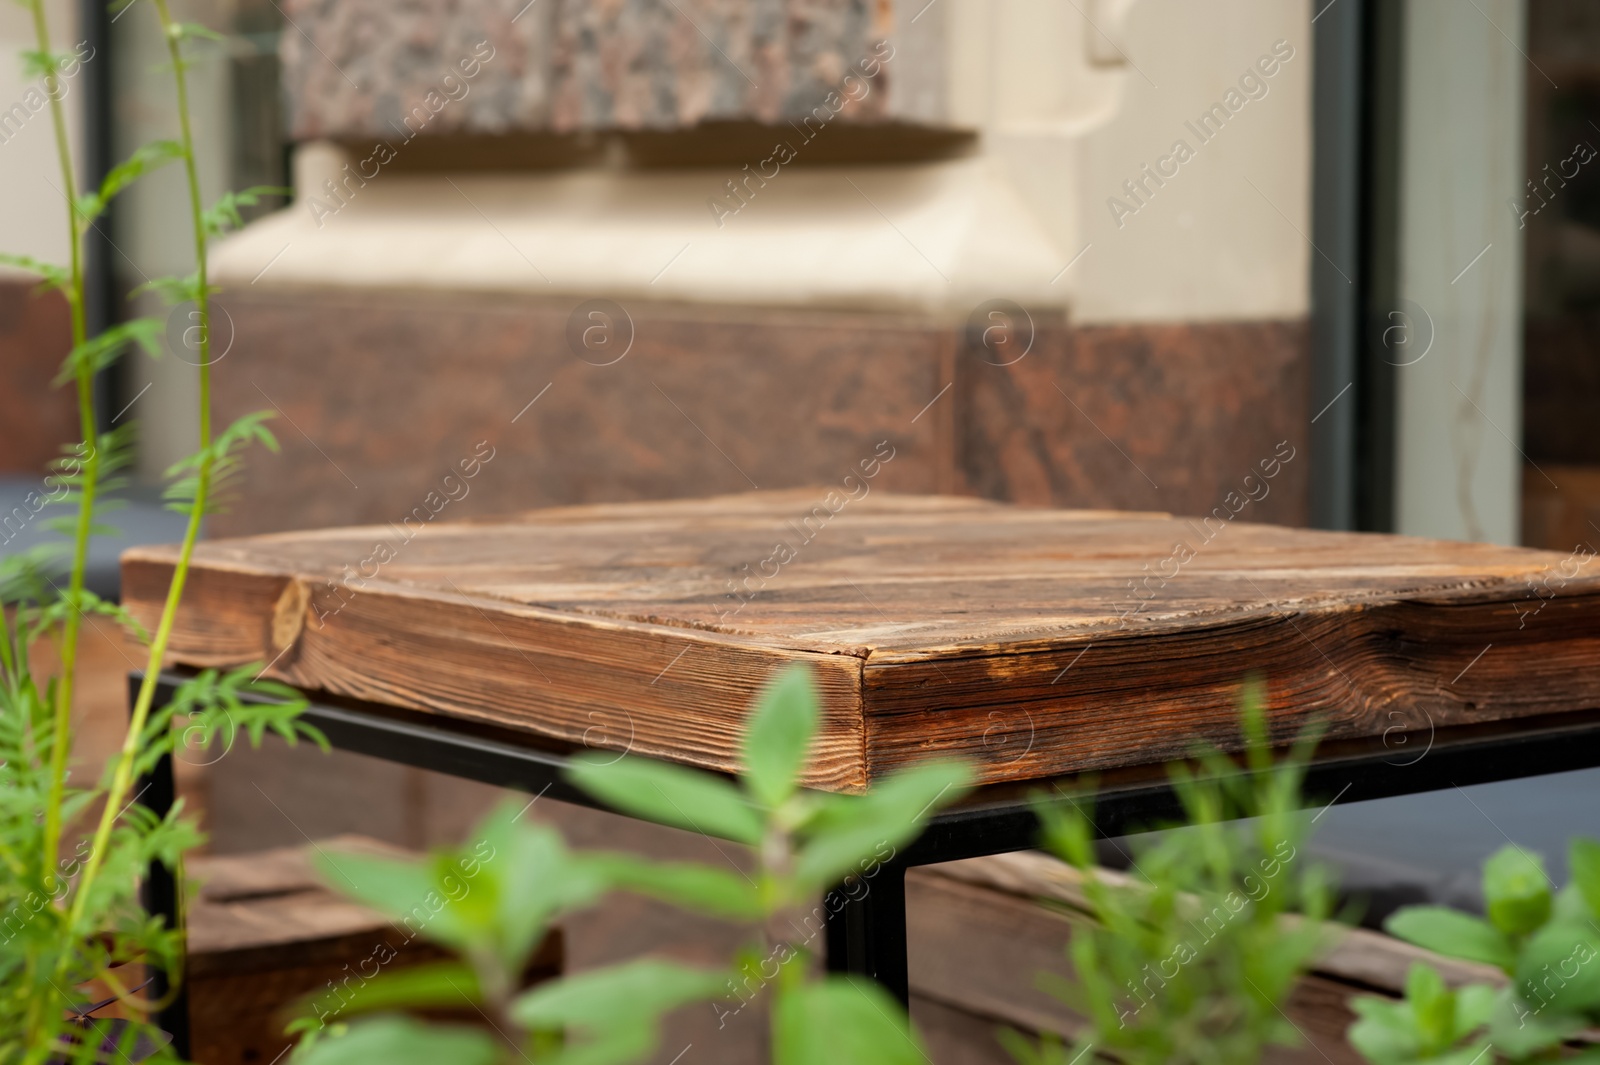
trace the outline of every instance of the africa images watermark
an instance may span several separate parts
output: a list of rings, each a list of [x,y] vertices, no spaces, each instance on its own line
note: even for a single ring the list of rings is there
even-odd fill
[[[882,71],[882,66],[894,57],[895,50],[888,40],[881,40],[874,46],[873,54],[858,62],[842,80],[838,89],[829,92],[822,102],[803,118],[800,125],[790,124],[799,136],[801,149],[810,142],[851,103],[858,103],[871,95],[873,79]],[[757,191],[781,173],[783,167],[797,158],[799,151],[789,140],[774,144],[773,151],[753,168],[748,162],[737,177],[728,179],[725,184],[726,193],[707,198],[707,205],[718,227],[724,227],[727,218],[738,214],[755,196]]]
[[[354,170],[346,162],[339,182],[329,179],[324,182],[325,199],[310,195],[303,197],[319,229],[325,225],[327,219],[343,210],[369,181],[378,177],[383,167],[397,158],[399,151],[411,142],[449,103],[464,99],[470,91],[470,82],[496,54],[493,46],[486,40],[477,43],[469,57],[461,59],[454,68],[448,66],[438,85],[428,91],[421,102],[414,106],[403,120],[405,132],[398,148],[387,140],[379,140],[368,155],[357,163]]]
[[[792,520],[786,523],[786,533],[794,533],[793,542],[787,538],[778,542],[767,557],[758,562],[753,573],[749,562],[742,565],[743,577],[728,577],[726,597],[735,601],[736,606],[718,605],[718,622],[725,622],[739,613],[790,563],[798,557],[801,549],[810,543],[850,502],[862,500],[871,492],[870,483],[895,456],[896,450],[887,439],[876,444],[874,457],[861,460],[854,469],[843,477],[841,484],[843,491],[834,488],[797,523]]]
[[[1119,632],[1157,596],[1166,585],[1179,576],[1186,565],[1198,556],[1200,550],[1225,531],[1233,520],[1251,503],[1265,501],[1271,490],[1270,483],[1297,454],[1297,450],[1286,440],[1278,443],[1272,456],[1261,460],[1241,480],[1239,488],[1228,491],[1221,502],[1202,518],[1198,527],[1191,518],[1184,523],[1197,535],[1198,547],[1185,539],[1174,543],[1169,554],[1157,562],[1153,572],[1148,562],[1143,565],[1143,574],[1128,580],[1127,585],[1132,601],[1117,615],[1115,631]],[[1051,683],[1057,683],[1103,636],[1084,646],[1072,660],[1056,674]]]
[[[1542,967],[1538,980],[1524,978],[1515,996],[1511,1000],[1512,1008],[1517,1011],[1519,1029],[1524,1028],[1530,1018],[1537,1018],[1560,990],[1577,977],[1581,968],[1595,960],[1597,953],[1590,941],[1581,938],[1576,940],[1566,958],[1556,964],[1554,973],[1550,962]],[[1537,1002],[1536,1008],[1529,1010],[1525,1007],[1527,1002]]]
[[[1264,501],[1270,492],[1270,482],[1298,452],[1286,439],[1276,445],[1273,456],[1258,462],[1259,475],[1254,471],[1244,476],[1238,489],[1228,491],[1221,502],[1196,525],[1191,518],[1184,522],[1195,533],[1201,549],[1222,533],[1237,516],[1251,503]],[[1199,548],[1185,540],[1174,543],[1171,554],[1158,562],[1154,573],[1146,562],[1143,577],[1131,579],[1128,583],[1129,593],[1140,602],[1122,616],[1135,613],[1156,596],[1167,583],[1178,576],[1184,566],[1198,555]],[[1140,595],[1141,588],[1150,594]],[[1152,580],[1158,582],[1151,588]]]
[[[340,579],[326,579],[325,587],[337,604],[326,610],[323,604],[314,605],[319,629],[346,607],[369,581],[377,578],[383,567],[396,559],[400,551],[408,544],[452,502],[464,500],[470,492],[470,483],[496,455],[497,450],[485,440],[476,443],[473,455],[458,461],[459,475],[454,469],[442,476],[438,488],[429,490],[420,504],[403,517],[398,525],[390,521],[389,526],[396,534],[396,542],[381,540],[375,543],[370,554],[353,566],[347,563]]]
[[[1227,122],[1251,101],[1265,98],[1270,90],[1269,80],[1297,53],[1288,42],[1280,39],[1272,45],[1270,54],[1264,54],[1239,77],[1237,88],[1230,87],[1219,102],[1213,104],[1194,121],[1185,121],[1184,126],[1198,139],[1195,147],[1183,138],[1177,139],[1168,153],[1157,158],[1153,167],[1148,162],[1142,166],[1137,177],[1124,182],[1122,188],[1130,203],[1116,196],[1107,198],[1108,210],[1119,229],[1125,226],[1127,217],[1137,213],[1146,206],[1167,180],[1177,176],[1182,166],[1196,157],[1199,149],[1220,134]]]
[[[897,850],[886,841],[881,841],[875,849],[875,856],[861,859],[856,870],[845,877],[838,888],[828,892],[820,905],[816,906],[798,924],[791,918],[788,924],[801,938],[779,942],[762,959],[744,962],[739,968],[737,981],[730,977],[726,984],[731,996],[723,1002],[738,1001],[738,1006],[730,1009],[717,1002],[711,1004],[719,1022],[719,1029],[725,1027],[729,1019],[736,1016],[776,977],[784,965],[796,956],[797,950],[815,941],[827,926],[829,918],[836,917],[848,902],[858,902],[870,892],[870,881],[885,863],[894,860]]]
[[[1143,967],[1144,977],[1137,982],[1128,981],[1127,988],[1138,1005],[1130,1009],[1119,1007],[1119,1027],[1126,1028],[1127,1022],[1155,1000],[1156,993],[1177,977],[1182,968],[1200,957],[1204,949],[1226,930],[1231,923],[1252,904],[1261,902],[1272,891],[1272,882],[1287,864],[1297,857],[1296,848],[1286,840],[1275,845],[1272,857],[1261,859],[1257,867],[1261,876],[1250,873],[1242,877],[1238,890],[1229,892],[1205,910],[1206,902],[1188,923],[1198,934],[1197,940],[1180,939],[1166,957]]]
[[[324,1027],[352,1004],[361,990],[398,956],[400,950],[414,942],[446,906],[460,902],[471,893],[471,882],[496,855],[496,849],[484,839],[475,845],[471,856],[453,861],[453,870],[440,878],[440,886],[445,894],[430,890],[401,920],[403,941],[397,949],[388,938],[378,941],[367,956],[355,962],[356,970],[352,972],[350,963],[344,964],[342,977],[327,980],[327,992],[319,994],[311,1003],[319,1025]]]
[[[0,518],[0,547],[10,543],[50,504],[64,501],[71,490],[71,480],[81,473],[84,465],[92,459],[96,452],[94,446],[86,442],[80,442],[74,446],[74,454],[57,462],[56,471],[43,479],[44,492],[30,490],[24,495],[23,500]]]
[[[93,851],[91,841],[85,838],[79,841],[72,856],[59,860],[56,873],[47,875],[42,885],[44,892],[31,891],[0,919],[0,934],[7,943],[15,938],[40,912],[65,897],[73,878],[77,875],[82,864]]]
[[[1597,153],[1593,145],[1586,141],[1580,141],[1575,144],[1570,154],[1559,162],[1553,172],[1550,163],[1543,164],[1543,176],[1537,185],[1532,177],[1526,181],[1526,189],[1531,195],[1530,199],[1519,202],[1513,197],[1506,200],[1513,215],[1517,220],[1519,229],[1526,228],[1528,215],[1538,215],[1566,184],[1568,180],[1576,178],[1583,166],[1594,159]],[[1529,208],[1528,203],[1537,200],[1537,205]],[[1566,169],[1571,163],[1571,171]],[[1552,188],[1553,181],[1558,183]]]
[[[0,144],[7,143],[17,135],[35,115],[46,109],[51,100],[64,100],[70,92],[71,80],[81,68],[95,57],[96,51],[88,41],[81,41],[69,52],[62,53],[54,80],[47,78],[42,85],[31,86],[16,103],[0,112]]]

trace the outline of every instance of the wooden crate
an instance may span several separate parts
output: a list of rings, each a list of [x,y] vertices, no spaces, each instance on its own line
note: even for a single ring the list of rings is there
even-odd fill
[[[1584,550],[1593,553],[1600,544],[1600,467],[1591,466],[1543,464],[1524,468],[1522,476],[1522,507],[1521,530],[1523,545],[1565,551]]]
[[[189,941],[188,972],[193,1060],[202,1065],[272,1065],[292,1043],[283,1033],[285,1010],[303,996],[341,984],[356,988],[363,977],[445,957],[442,951],[380,915],[329,890],[311,868],[312,846],[277,849],[239,856],[193,858],[188,863],[188,875],[201,885],[190,894],[187,917]],[[552,933],[529,966],[529,983],[560,974],[563,959],[560,933]],[[404,852],[362,837],[339,837],[325,846],[395,855]]]
[[[1070,867],[1041,853],[1020,852],[912,870],[907,879],[909,961],[913,1017],[927,1038],[934,1065],[1013,1065],[994,1034],[1005,1025],[1030,1033],[1048,1031],[1070,1038],[1080,1029],[1081,1019],[1035,985],[1039,971],[1068,974],[1067,945],[1086,905],[1079,875]],[[1504,982],[1504,976],[1495,968],[1447,959],[1371,930],[1349,929],[1295,991],[1285,1011],[1307,1040],[1300,1047],[1273,1050],[1266,1060],[1273,1065],[1365,1065],[1343,1036],[1354,1017],[1347,1004],[1352,994],[1399,994],[1410,966],[1421,959],[1435,966],[1452,986],[1475,981]]]

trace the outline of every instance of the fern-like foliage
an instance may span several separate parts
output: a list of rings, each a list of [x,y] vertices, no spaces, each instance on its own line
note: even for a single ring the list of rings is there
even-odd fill
[[[0,547],[0,1065],[68,1065],[175,1060],[153,1020],[156,1002],[126,975],[154,967],[182,980],[182,933],[144,910],[138,887],[154,864],[181,877],[182,856],[202,839],[180,802],[160,815],[143,805],[148,776],[182,743],[227,750],[241,733],[256,745],[270,733],[290,742],[327,743],[316,729],[298,719],[306,702],[288,686],[263,678],[259,662],[226,671],[208,670],[184,681],[165,705],[154,705],[154,681],[142,686],[121,748],[98,769],[83,764],[76,740],[74,669],[79,631],[89,620],[109,619],[149,646],[143,672],[157,676],[172,627],[172,609],[151,634],[127,610],[83,587],[89,541],[112,530],[97,518],[114,505],[104,497],[122,486],[135,455],[132,423],[101,432],[86,401],[80,440],[52,462],[22,511],[10,516]],[[96,376],[134,348],[161,355],[166,323],[159,317],[135,318],[90,335],[84,317],[83,240],[114,198],[140,179],[180,159],[192,180],[194,153],[180,47],[213,31],[171,20],[166,0],[148,0],[174,62],[180,137],[141,146],[91,190],[78,192],[69,143],[60,144],[66,200],[64,219],[74,252],[67,267],[16,254],[0,260],[40,277],[42,289],[62,292],[72,312],[74,342],[57,377],[87,398]],[[203,514],[215,508],[217,488],[237,483],[244,451],[255,442],[276,450],[264,412],[242,418],[173,469],[168,503],[190,516],[178,568],[187,567]],[[242,221],[241,211],[273,190],[253,189],[226,195],[205,213],[190,182],[197,269],[186,277],[156,279],[141,288],[176,304],[191,299],[204,308],[214,290],[207,282],[206,240]],[[40,37],[24,59],[29,74],[58,81],[83,57],[51,50],[42,0],[22,0]],[[67,538],[18,551],[9,547],[16,526],[34,522]],[[200,371],[202,406],[207,402],[209,367]],[[59,93],[51,93],[57,128],[62,128]],[[114,1004],[124,1016],[106,1020],[99,1011]],[[180,579],[175,577],[168,599],[175,610]]]

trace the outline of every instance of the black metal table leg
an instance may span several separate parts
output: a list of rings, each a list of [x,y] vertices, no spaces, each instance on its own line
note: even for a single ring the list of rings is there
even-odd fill
[[[859,879],[852,885],[835,889],[825,911],[827,917],[826,962],[829,972],[860,975],[877,981],[904,1005],[909,1005],[905,883],[906,865],[896,862],[880,864],[872,877]]]
[[[147,997],[159,1001],[172,992],[171,1001],[157,1014],[156,1023],[173,1038],[172,1048],[184,1061],[189,1059],[190,1037],[187,984],[180,980],[174,992],[166,972],[155,968],[148,974],[153,981],[146,990]],[[157,861],[150,864],[141,887],[142,900],[147,913],[163,918],[168,928],[177,928],[182,918],[181,884],[168,868]],[[160,817],[166,817],[177,798],[172,757],[168,755],[160,758],[149,775],[139,780],[135,792],[138,803]],[[137,677],[130,679],[130,708],[137,697],[138,681]]]

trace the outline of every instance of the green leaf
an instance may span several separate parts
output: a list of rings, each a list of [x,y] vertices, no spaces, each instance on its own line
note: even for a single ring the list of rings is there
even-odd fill
[[[169,32],[174,39],[181,41],[195,39],[204,39],[219,42],[227,42],[227,37],[223,34],[199,23],[191,22],[173,22],[169,28]]]
[[[1059,801],[1040,792],[1032,793],[1032,805],[1040,822],[1040,835],[1043,846],[1058,858],[1080,870],[1087,870],[1098,864],[1094,849],[1095,832],[1085,807],[1092,804],[1092,783],[1089,796],[1081,799],[1064,793]]]
[[[198,302],[200,295],[200,285],[198,272],[182,277],[159,277],[151,279],[133,289],[130,294],[135,296],[150,292],[159,294],[165,303],[172,305],[189,302]],[[207,294],[213,294],[221,290],[216,286],[207,286]]]
[[[1404,999],[1398,1002],[1367,996],[1355,997],[1350,1004],[1359,1019],[1346,1033],[1350,1043],[1373,1065],[1413,1065],[1420,1062],[1466,1064],[1483,1051],[1482,1039],[1472,1043],[1468,1054],[1460,1045],[1483,1028],[1503,993],[1486,986],[1469,986],[1456,993],[1447,988],[1436,969],[1418,962],[1408,972]]]
[[[23,49],[21,53],[23,60],[23,72],[27,78],[46,78],[63,72],[68,66],[77,61],[77,55],[69,51],[60,51],[48,52],[38,49]]]
[[[806,762],[819,714],[819,699],[809,666],[794,664],[783,669],[760,696],[744,735],[742,755],[744,785],[757,802],[766,806],[777,806],[794,793],[797,779]]]
[[[53,383],[58,385],[70,380],[80,373],[96,373],[110,366],[130,344],[137,344],[153,357],[159,357],[164,329],[164,322],[157,317],[144,317],[117,324],[77,345],[70,351]]]
[[[1447,956],[1488,963],[1510,972],[1516,961],[1515,949],[1509,939],[1498,929],[1482,919],[1443,907],[1416,906],[1399,909],[1385,922],[1384,927],[1389,933],[1414,944]]]
[[[649,1058],[659,1043],[660,1037],[658,1026],[638,1020],[595,1033],[589,1033],[586,1040],[576,1045],[565,1046],[560,1051],[547,1051],[538,1058],[539,1065],[631,1065]]]
[[[753,845],[760,841],[764,832],[764,818],[731,783],[705,772],[631,756],[613,760],[613,755],[585,751],[573,759],[568,775],[577,786],[623,812],[652,821]]]
[[[1349,1004],[1359,1019],[1347,1030],[1346,1039],[1373,1065],[1402,1065],[1416,1060],[1421,1052],[1422,1040],[1416,1029],[1411,1011],[1405,1002],[1395,1002],[1385,998],[1364,995],[1352,998]]]
[[[103,180],[99,190],[79,197],[78,212],[83,221],[92,221],[102,213],[111,199],[136,180],[183,156],[183,147],[178,141],[162,140],[142,145],[126,160],[111,168]]]
[[[418,936],[462,950],[474,944],[474,929],[463,919],[462,911],[441,888],[430,864],[424,860],[381,856],[331,847],[321,847],[313,861],[328,885],[397,921],[407,936]]]
[[[607,968],[580,973],[534,989],[519,997],[511,1006],[511,1015],[519,1024],[538,1029],[572,1028],[590,1030],[606,1027],[633,1014],[660,1015],[677,1007],[725,995],[730,975],[727,970],[692,967],[662,960],[646,958]]]
[[[161,715],[151,718],[148,741],[152,762],[162,752],[154,748],[168,730],[168,723],[173,715],[192,715],[186,734],[191,744],[205,750],[219,734],[224,737],[224,750],[230,748],[240,726],[244,727],[253,746],[258,747],[269,729],[293,747],[302,736],[327,751],[330,745],[320,730],[299,719],[309,704],[303,695],[288,685],[258,677],[264,665],[255,661],[222,674],[217,669],[207,669],[181,683]]]
[[[473,956],[497,959],[504,973],[520,973],[556,915],[591,902],[607,885],[598,868],[570,854],[552,828],[518,819],[525,805],[512,801],[499,806],[478,828],[475,841],[455,852],[436,853],[418,861],[331,848],[320,850],[317,863],[325,879],[333,887],[392,917],[407,936],[425,938]]]
[[[427,1025],[407,1018],[381,1018],[353,1025],[346,1034],[318,1040],[308,1051],[294,1055],[294,1065],[411,1065],[495,1065],[501,1060],[499,1043],[491,1034],[479,1029],[456,1026]]]
[[[1516,965],[1514,988],[1524,1001],[1545,1012],[1564,1013],[1585,1013],[1600,1008],[1600,933],[1586,921],[1578,924],[1551,924],[1535,932],[1524,944]]]
[[[370,977],[362,976],[360,983],[354,987],[348,1000],[342,994],[334,995],[326,987],[313,991],[300,1001],[295,1012],[301,1016],[317,1018],[331,1005],[337,1004],[336,1015],[342,1019],[368,1013],[427,1008],[454,1009],[480,1004],[482,1000],[478,977],[471,967],[459,961],[444,961],[392,969]]]
[[[1455,996],[1447,989],[1438,971],[1425,964],[1414,964],[1409,971],[1405,988],[1405,995],[1423,1039],[1423,1046],[1430,1049],[1445,1049],[1453,1043],[1455,1035],[1456,1005]]]
[[[168,467],[165,476],[177,479],[166,488],[163,495],[169,509],[187,514],[198,500],[202,470],[209,464],[210,488],[205,504],[207,513],[218,509],[219,500],[242,471],[242,463],[237,454],[252,442],[259,442],[270,451],[276,452],[279,448],[276,439],[264,423],[276,415],[273,410],[251,412],[241,417],[215,437],[210,446],[182,459]]]
[[[829,888],[849,872],[861,873],[864,866],[891,859],[896,849],[917,836],[928,819],[940,807],[960,798],[970,786],[971,770],[965,763],[933,760],[892,775],[863,796],[827,795],[815,817],[801,827],[808,839],[802,847],[795,864],[795,878],[803,887]]]
[[[589,860],[613,886],[665,901],[679,907],[734,920],[757,920],[765,914],[762,899],[756,887],[742,875],[711,867],[689,863],[653,863],[628,854],[588,855]]]
[[[1586,1023],[1580,1016],[1564,1015],[1535,999],[1530,1003],[1515,994],[1512,987],[1489,992],[1494,1002],[1488,1033],[1489,1038],[1504,1058],[1520,1061],[1556,1047],[1585,1027]],[[1489,990],[1477,988],[1467,988],[1462,991],[1463,996],[1469,990]]]
[[[729,978],[727,971],[698,969],[653,959],[645,959],[613,967],[584,973],[536,988],[514,1001],[509,1012],[517,1023],[534,1031],[576,1033],[583,1038],[556,1054],[539,1057],[541,1065],[620,1065],[645,1059],[659,1043],[660,1018],[669,1011],[691,1003],[725,996]]]
[[[1581,893],[1583,899],[1592,915],[1600,916],[1600,842],[1582,838],[1574,838],[1569,846],[1569,867],[1573,883]]]
[[[931,1060],[912,1031],[902,1008],[878,985],[845,977],[834,976],[779,994],[772,1010],[773,1065],[836,1065],[861,1062],[876,1065],[924,1065]]]
[[[10,265],[37,275],[44,280],[43,289],[59,289],[70,292],[70,274],[66,267],[41,261],[31,256],[5,253],[0,253],[0,264]]]
[[[519,973],[546,933],[552,919],[563,913],[587,905],[602,894],[608,885],[602,872],[584,857],[571,854],[553,828],[521,819],[528,805],[513,799],[498,806],[478,828],[473,846],[457,853],[453,863],[445,860],[438,865],[441,885],[454,867],[470,890],[458,906],[472,923],[474,935],[485,948],[499,958],[506,972]],[[485,890],[478,893],[464,873],[476,868]]]
[[[1500,991],[1487,985],[1466,985],[1456,992],[1457,1006],[1455,1024],[1455,1031],[1461,1035],[1470,1034],[1489,1022],[1499,1000],[1503,997]]]
[[[1513,844],[1507,844],[1488,859],[1483,870],[1483,888],[1489,920],[1504,933],[1514,936],[1526,935],[1547,922],[1551,908],[1551,886],[1542,861]]]
[[[256,186],[244,190],[225,192],[214,205],[202,213],[203,226],[208,234],[218,236],[243,226],[244,221],[240,208],[258,206],[264,196],[292,196],[292,189],[273,186]]]
[[[1461,1049],[1427,1059],[1427,1065],[1485,1065],[1485,1061],[1493,1061],[1488,1056],[1491,1044],[1484,1040],[1478,1040]]]

